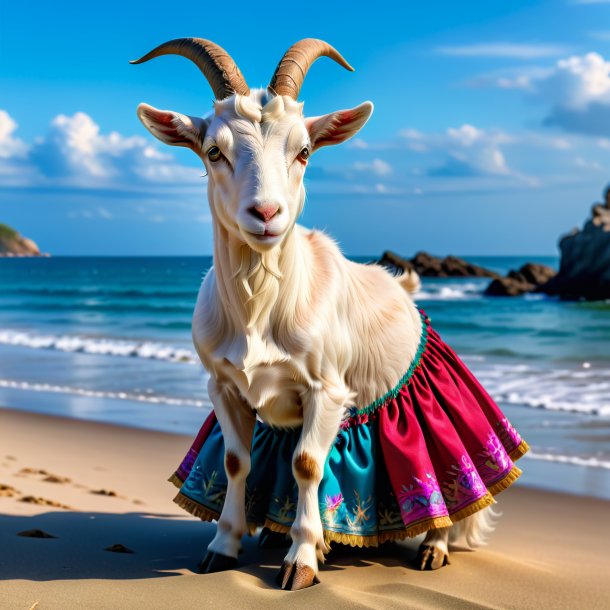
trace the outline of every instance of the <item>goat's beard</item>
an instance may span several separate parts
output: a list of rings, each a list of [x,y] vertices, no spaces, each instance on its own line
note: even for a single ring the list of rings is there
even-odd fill
[[[239,302],[243,303],[246,328],[255,328],[259,322],[268,318],[270,311],[277,300],[279,292],[279,284],[281,273],[279,268],[280,248],[273,248],[265,252],[258,252],[250,248],[246,243],[239,247],[237,254],[238,258],[235,272],[233,276],[236,286]]]

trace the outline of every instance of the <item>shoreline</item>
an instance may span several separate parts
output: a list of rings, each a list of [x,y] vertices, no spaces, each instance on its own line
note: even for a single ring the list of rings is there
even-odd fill
[[[109,425],[130,430],[169,434],[186,439],[185,453],[209,412],[209,407],[180,407],[180,420],[171,407],[162,403],[156,404],[132,403],[126,400],[103,400],[80,396],[71,396],[69,402],[64,395],[49,394],[42,400],[33,401],[30,395],[17,390],[17,395],[23,398],[9,407],[0,406],[0,412],[27,413],[93,424]],[[579,457],[538,454],[535,445],[524,457],[523,467],[524,473],[517,482],[517,486],[556,492],[576,496],[610,500],[610,470],[605,459],[595,463],[578,463]],[[533,409],[501,403],[501,407],[512,422],[517,421],[517,427],[524,431],[524,437],[532,447],[532,439],[528,432],[529,427],[537,425],[538,411]],[[573,414],[583,420],[583,425],[595,443],[603,443],[610,425],[607,417],[593,422],[587,414]],[[546,415],[549,420],[563,417],[562,412],[550,412]],[[147,422],[142,421],[140,425],[134,419],[136,413],[149,418]],[[7,390],[0,389],[0,398],[7,395]],[[177,463],[172,466],[172,473]],[[183,455],[176,459],[181,461]]]
[[[380,608],[392,607],[519,608],[601,608],[610,591],[605,572],[609,501],[515,486],[499,495],[498,509],[503,513],[487,547],[472,552],[453,552],[450,565],[436,572],[418,572],[412,565],[420,538],[368,550],[335,547],[321,571],[319,585],[297,593],[276,591],[274,580],[285,550],[258,550],[256,537],[246,538],[238,569],[204,576],[193,573],[216,527],[193,519],[172,502],[175,491],[167,480],[193,439],[187,436],[6,409],[0,409],[0,483],[19,490],[19,496],[0,496],[0,608],[30,607],[37,602],[44,608],[119,608],[145,605],[149,608],[192,607],[204,598],[219,607],[275,608],[289,604],[295,607]],[[39,528],[57,538],[37,539],[17,536],[18,532]],[[19,501],[27,495],[67,506],[71,509]],[[133,554],[108,552],[103,549],[118,543],[132,550]]]

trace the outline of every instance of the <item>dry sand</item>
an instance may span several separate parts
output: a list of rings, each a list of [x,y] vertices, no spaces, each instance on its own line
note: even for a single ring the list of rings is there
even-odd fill
[[[450,565],[435,572],[419,572],[412,567],[418,540],[367,551],[343,548],[333,552],[320,573],[321,584],[295,593],[278,591],[273,580],[282,560],[283,550],[257,550],[256,539],[247,538],[238,570],[200,576],[193,572],[215,528],[188,516],[172,502],[174,490],[165,480],[186,452],[191,438],[0,409],[0,608],[21,609],[120,608],[403,608],[610,608],[610,581],[606,548],[610,541],[609,502],[515,487],[501,494],[498,506],[504,514],[488,546],[475,552],[452,553]],[[57,538],[21,537],[17,533],[38,528]],[[134,553],[115,553],[103,549],[118,543]],[[21,501],[28,496],[71,508]]]

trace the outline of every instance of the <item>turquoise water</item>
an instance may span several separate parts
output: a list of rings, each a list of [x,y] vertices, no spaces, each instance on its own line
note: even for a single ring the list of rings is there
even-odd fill
[[[0,405],[194,435],[211,405],[205,391],[207,375],[198,362],[191,345],[190,320],[201,278],[212,262],[210,257],[174,258],[57,258],[43,259],[0,259]],[[610,303],[565,303],[537,295],[515,298],[487,298],[482,295],[487,279],[425,279],[418,299],[445,340],[457,350],[532,445],[533,455],[527,462],[525,481],[536,485],[610,497]],[[503,273],[533,259],[500,257],[471,259]],[[557,266],[558,259],[537,257],[535,261]]]

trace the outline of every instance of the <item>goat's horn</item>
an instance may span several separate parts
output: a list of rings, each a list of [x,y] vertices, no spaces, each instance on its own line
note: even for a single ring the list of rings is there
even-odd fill
[[[248,86],[238,67],[228,53],[218,45],[208,40],[197,38],[183,38],[172,40],[160,45],[139,59],[129,62],[133,64],[139,64],[163,55],[178,55],[188,58],[197,65],[212,87],[216,99],[221,100],[230,96],[235,93],[242,95],[248,95],[250,91]]]
[[[337,50],[327,43],[318,39],[308,38],[301,40],[290,47],[283,56],[276,69],[269,86],[277,95],[285,95],[297,99],[305,77],[312,64],[322,56],[329,57],[348,70],[354,71],[353,67],[347,62]]]

